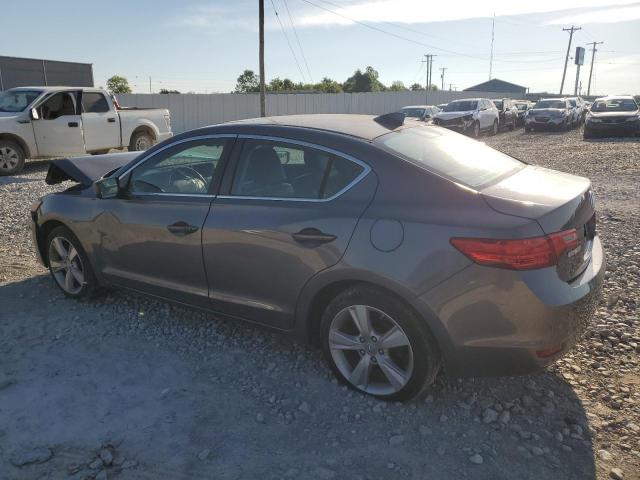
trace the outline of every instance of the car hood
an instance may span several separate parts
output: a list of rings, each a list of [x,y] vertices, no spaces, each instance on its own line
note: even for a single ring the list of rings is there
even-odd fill
[[[445,120],[462,117],[463,116],[469,115],[474,113],[473,109],[472,111],[456,112],[440,112],[434,117],[436,118]]]
[[[630,111],[623,111],[615,112],[617,111],[599,112],[595,112],[591,111],[590,114],[591,116],[599,118],[616,117],[632,117],[637,116],[640,112],[639,110],[628,112]]]
[[[561,114],[566,110],[562,109],[549,108],[545,108],[543,109],[530,109],[529,111],[531,115],[557,115]]]
[[[50,163],[45,182],[50,185],[57,184],[69,180],[74,181],[86,186],[91,185],[108,173],[125,165],[138,156],[141,152],[126,152],[124,153],[118,153],[90,156],[67,158],[56,160]]]

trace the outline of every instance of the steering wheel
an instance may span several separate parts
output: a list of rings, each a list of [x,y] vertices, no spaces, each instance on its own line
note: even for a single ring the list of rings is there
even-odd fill
[[[174,180],[174,174],[180,174],[182,178],[188,180],[194,178],[194,177],[202,181],[205,186],[207,185],[207,180],[198,171],[191,167],[185,166],[181,166],[172,170],[169,180],[169,184],[173,184]]]
[[[163,193],[164,191],[163,189],[156,185],[149,182],[147,182],[143,180],[135,180],[134,182],[134,191],[140,191],[135,187],[137,186],[141,186],[143,187],[142,192],[146,192]]]

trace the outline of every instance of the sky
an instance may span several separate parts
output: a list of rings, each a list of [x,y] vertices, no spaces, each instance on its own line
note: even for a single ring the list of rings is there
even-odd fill
[[[582,93],[586,93],[591,57],[589,42],[605,42],[597,47],[591,94],[640,93],[640,1],[619,0],[480,0],[458,1],[401,0],[265,0],[265,59],[267,80],[276,77],[308,82],[328,77],[342,82],[358,68],[374,67],[385,85],[400,80],[406,85],[425,82],[424,54],[434,54],[432,82],[441,86],[441,68],[445,68],[444,87],[461,90],[489,79],[493,17],[494,52],[491,76],[527,87],[532,91],[558,93],[569,36],[563,29],[572,25],[582,28],[573,35],[571,58],[577,45],[586,47],[585,65],[581,68]],[[258,70],[258,0],[112,0],[106,3],[86,0],[27,0],[3,4],[0,55],[93,63],[95,86],[104,86],[107,78],[116,73],[126,77],[135,92],[145,93],[157,91],[163,88],[205,93],[233,91],[238,76],[244,69]],[[577,69],[570,58],[564,93],[573,91]]]

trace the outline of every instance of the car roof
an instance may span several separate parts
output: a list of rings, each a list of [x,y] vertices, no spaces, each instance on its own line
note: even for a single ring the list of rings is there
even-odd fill
[[[399,110],[410,108],[427,108],[432,106],[430,105],[406,105],[408,106],[404,106]]]
[[[295,127],[332,132],[359,138],[369,141],[395,130],[405,128],[404,125],[394,128],[388,128],[375,121],[376,116],[370,115],[346,114],[301,114],[247,119],[229,122],[219,125],[251,125],[258,126],[263,125],[272,126]]]
[[[609,96],[599,97],[597,98],[593,101],[611,100],[615,99],[626,100],[635,100],[634,96],[630,95],[607,95]]]
[[[24,91],[36,90],[44,92],[63,91],[76,91],[78,90],[94,92],[93,91],[99,92],[103,92],[104,90],[99,88],[93,87],[81,87],[59,86],[24,86],[20,87],[17,87],[10,89],[15,91],[26,90]]]

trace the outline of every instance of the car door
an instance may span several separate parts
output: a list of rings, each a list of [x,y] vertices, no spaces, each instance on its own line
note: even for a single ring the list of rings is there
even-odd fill
[[[52,156],[75,155],[85,153],[80,106],[78,102],[78,91],[62,91],[49,96],[37,107],[38,117],[31,122],[39,156]]]
[[[307,281],[318,272],[337,263],[343,255],[358,220],[373,196],[377,182],[368,165],[356,159],[327,148],[291,140],[251,137],[238,142],[220,194],[215,200],[203,230],[203,250],[212,308],[219,312],[284,329],[291,328],[298,295]]]
[[[120,146],[120,131],[119,118],[117,114],[111,107],[105,95],[100,92],[83,91],[82,94],[81,107],[82,105],[82,122],[85,147],[88,152],[112,149]]]
[[[202,254],[202,230],[221,177],[227,154],[235,138],[227,136],[207,136],[177,141],[157,151],[120,177],[121,192],[117,198],[101,200],[101,213],[96,221],[100,240],[98,260],[101,273],[111,283],[187,303],[208,306],[208,288]]]
[[[479,114],[480,120],[480,125],[481,129],[489,129],[493,125],[494,115],[492,110],[493,104],[487,100],[482,99],[478,101],[478,107],[480,110]]]

